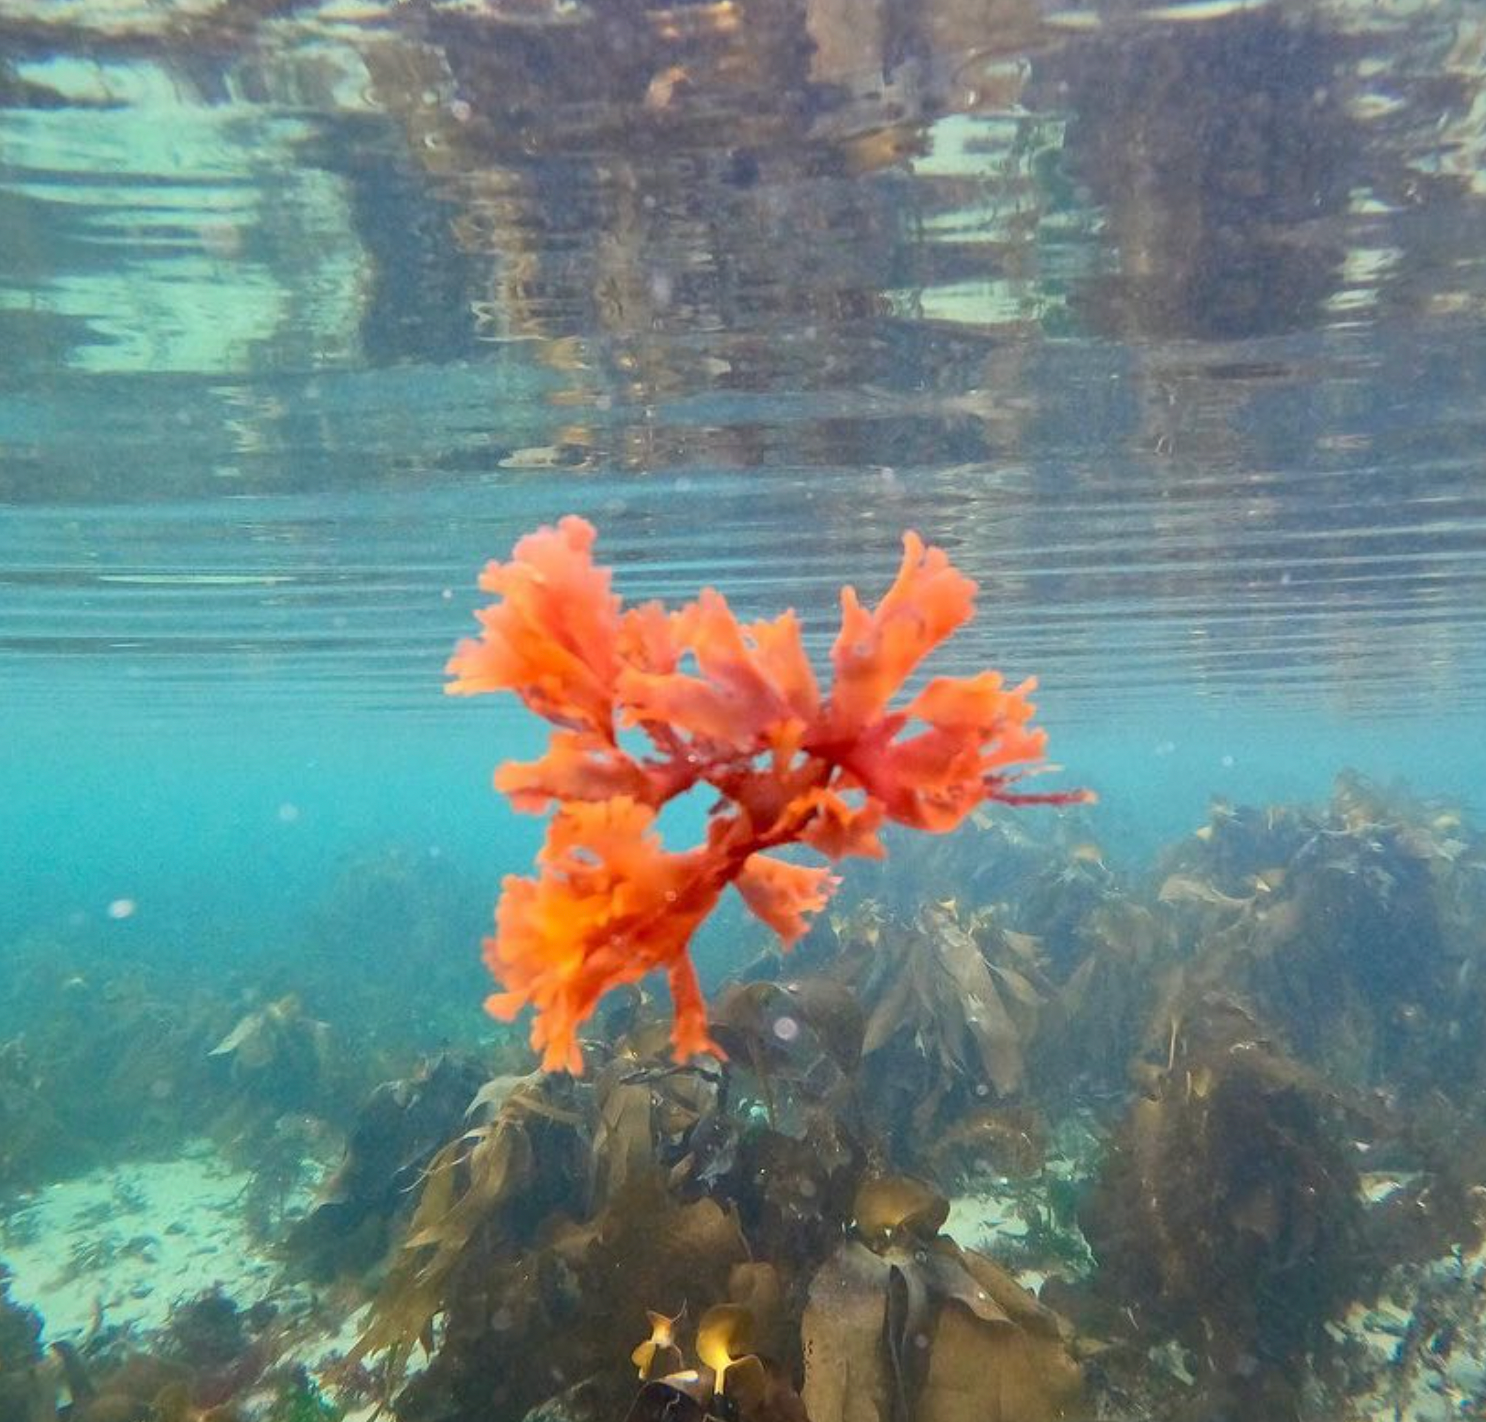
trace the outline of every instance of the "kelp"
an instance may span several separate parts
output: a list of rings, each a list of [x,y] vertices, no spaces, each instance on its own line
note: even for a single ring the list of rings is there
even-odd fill
[[[173,1351],[139,1351],[115,1338],[108,1348],[96,1336],[84,1341],[58,1340],[19,1367],[0,1371],[0,1418],[7,1422],[239,1422],[243,1400],[262,1375],[271,1340],[240,1335],[235,1353],[203,1358],[185,1357],[169,1325],[160,1343]]]
[[[1081,1392],[1081,1373],[1069,1350],[1066,1325],[987,1258],[965,1250],[938,1234],[948,1206],[922,1183],[890,1178],[865,1181],[856,1205],[857,1236],[846,1240],[813,1277],[801,1326],[805,1356],[804,1404],[812,1417],[864,1422],[1050,1422],[1066,1416]]]
[[[386,1353],[387,1375],[395,1381],[415,1344],[432,1353],[432,1324],[455,1294],[455,1275],[500,1247],[506,1237],[522,1238],[547,1211],[535,1198],[536,1169],[533,1137],[549,1126],[568,1139],[584,1122],[580,1112],[554,1096],[556,1088],[540,1078],[509,1084],[493,1117],[457,1136],[434,1155],[424,1171],[422,1191],[392,1268],[375,1302],[369,1322],[345,1360],[350,1367],[372,1353]],[[577,1153],[549,1147],[540,1181],[555,1206],[566,1197],[555,1169],[575,1164]]]
[[[579,1311],[595,1346],[595,1362],[607,1359],[607,1340],[617,1323],[634,1333],[637,1318],[643,1320],[643,1298],[678,1313],[682,1303],[691,1299],[700,1319],[707,1301],[725,1299],[733,1268],[748,1261],[749,1251],[734,1211],[708,1197],[684,1203],[669,1193],[657,1172],[630,1182],[597,1219],[568,1231],[557,1246],[572,1270],[581,1301]],[[630,1299],[615,1319],[613,1302],[604,1302],[608,1280],[624,1278]]]
[[[600,1205],[617,1197],[628,1182],[655,1168],[655,1103],[651,1087],[644,1079],[634,1079],[629,1064],[620,1059],[607,1065],[596,1081],[597,1118],[591,1152],[592,1166],[588,1196],[592,1205]]]
[[[1054,845],[1033,876],[1009,904],[1008,925],[1038,940],[1045,972],[1054,984],[1067,981],[1090,949],[1084,931],[1089,919],[1104,905],[1119,903],[1128,895],[1128,888],[1093,844]]]
[[[227,1062],[234,1084],[257,1099],[287,1110],[313,1100],[321,1093],[322,1075],[332,1062],[334,1047],[330,1026],[308,1015],[298,995],[291,993],[246,1013],[207,1055]]]
[[[1214,807],[1209,823],[1167,855],[1152,886],[1151,915],[1172,936],[1131,1072],[1141,1094],[1121,1125],[1082,1224],[1099,1261],[1096,1282],[1106,1300],[1139,1323],[1138,1338],[1175,1338],[1205,1405],[1262,1419],[1295,1415],[1301,1390],[1327,1362],[1332,1323],[1351,1299],[1371,1297],[1391,1266],[1477,1245],[1484,1223],[1479,1203],[1486,1159],[1475,1102],[1482,1077],[1471,1022],[1479,1022],[1478,966],[1486,953],[1471,833],[1457,811],[1379,791],[1354,777],[1343,777],[1325,809]],[[1381,1203],[1361,1208],[1357,1171],[1363,1148],[1373,1166],[1399,1172]]]
[[[699,1063],[681,1067],[669,1059],[669,1026],[658,1019],[639,1026],[619,1040],[612,1058],[596,1077],[594,1092],[599,1111],[592,1152],[595,1205],[603,1202],[630,1176],[660,1164],[673,1187],[688,1183],[711,1190],[736,1164],[737,1124],[728,1113],[728,1076],[721,1069]]]
[[[1031,1069],[1039,1098],[1050,1103],[1102,1097],[1125,1090],[1129,1064],[1143,1045],[1165,983],[1177,962],[1177,938],[1170,924],[1151,908],[1124,898],[1099,902],[1078,927],[1079,962],[1048,999],[1034,1046]]]
[[[1215,990],[1242,996],[1271,1032],[1282,1036],[1296,1055],[1331,1074],[1339,1084],[1416,1092],[1427,1084],[1452,1080],[1444,1058],[1457,1056],[1459,1035],[1438,1030],[1462,1010],[1462,988],[1472,980],[1471,965],[1486,947],[1470,916],[1456,911],[1463,879],[1449,855],[1432,853],[1441,831],[1398,817],[1374,820],[1385,808],[1375,794],[1363,795],[1358,780],[1344,777],[1324,818],[1288,811],[1263,816],[1224,808],[1211,822],[1212,834],[1183,853],[1188,865],[1164,879],[1161,899],[1178,934],[1188,945],[1188,960],[1168,979],[1151,1028],[1154,1038],[1182,1020],[1191,1004]]]
[[[655,1370],[694,1350],[692,1332],[716,1305],[746,1310],[760,1369],[712,1368],[737,1379],[758,1422],[788,1417],[796,1346],[784,1281],[753,1255],[818,1261],[840,1229],[842,1184],[824,1133],[799,1141],[750,1116],[746,1098],[729,1096],[729,1066],[679,1066],[663,1058],[665,1026],[632,1019],[628,1034],[597,1052],[607,1059],[589,1080],[547,1076],[489,1083],[472,1095],[466,1129],[438,1151],[424,1169],[416,1209],[361,1340],[346,1361],[350,1368],[379,1352],[387,1378],[395,1381],[415,1345],[431,1352],[430,1364],[397,1397],[398,1412],[406,1418],[434,1417],[493,1398],[503,1414],[517,1415],[560,1394],[563,1408],[582,1406],[622,1414],[627,1360],[630,1382],[660,1382]],[[821,1052],[805,1001],[835,1001],[832,993],[789,995],[802,1027],[790,1045]],[[793,1243],[784,1242],[787,1198],[810,1203],[811,1231],[792,1216]],[[787,1053],[777,1061],[781,1092],[799,1089]],[[713,1314],[705,1342],[712,1348],[726,1314]],[[859,1173],[859,1153],[843,1145],[844,1159]]]
[[[759,981],[725,986],[714,1002],[709,1017],[710,1033],[729,1055],[732,1090],[756,1089],[763,1102],[772,1129],[799,1136],[820,1113],[821,1106],[838,1115],[853,1111],[853,1078],[861,1058],[865,1025],[857,996],[841,983],[819,977],[781,981]],[[745,1070],[752,1080],[739,1080]]]
[[[1206,822],[1158,856],[1156,870],[1158,884],[1177,878],[1208,887],[1212,892],[1237,901],[1249,898],[1263,877],[1287,866],[1303,846],[1323,825],[1323,816],[1303,806],[1246,806],[1218,798],[1210,803]]]
[[[342,1271],[367,1267],[383,1255],[396,1221],[411,1210],[412,1192],[433,1156],[448,1143],[480,1088],[483,1072],[473,1059],[455,1054],[443,1054],[424,1064],[410,1077],[382,1083],[364,1100],[350,1128],[342,1162],[325,1183],[313,1208],[290,1232],[285,1245],[293,1262],[310,1276],[324,1279]]]
[[[897,918],[911,920],[926,899],[925,886],[940,886],[945,894],[952,892],[968,904],[1017,906],[1026,895],[1027,887],[1053,862],[1067,862],[1075,848],[1088,840],[1090,814],[1073,805],[1054,818],[1025,816],[1013,808],[990,803],[975,809],[951,835],[930,838],[888,828],[883,837],[889,852],[887,859],[858,867],[842,897],[856,892],[875,901]]]
[[[89,1142],[70,1141],[43,1086],[43,1080],[23,1039],[18,1037],[0,1043],[0,1187],[9,1188],[66,1168],[70,1158],[86,1161]]]
[[[1486,1155],[1470,1129],[1486,1011],[1478,838],[1460,819],[1351,790],[1325,811],[1215,809],[1212,832],[1185,840],[1147,881],[1119,879],[1087,840],[1015,841],[1016,880],[989,866],[1000,900],[873,898],[838,904],[791,960],[769,952],[705,1006],[705,1031],[727,1056],[675,1061],[669,1023],[641,983],[629,983],[585,1023],[586,1077],[522,1074],[502,1042],[480,1060],[444,1056],[372,1095],[322,1201],[290,1238],[299,1266],[342,1287],[383,1274],[369,1323],[339,1373],[358,1402],[379,1397],[408,1422],[475,1420],[804,1422],[805,1415],[879,1422],[1076,1416],[1080,1359],[1093,1357],[1091,1415],[1169,1414],[1161,1386],[1188,1394],[1185,1411],[1280,1421],[1331,1362],[1328,1325],[1390,1275],[1480,1238]],[[260,994],[192,1040],[194,1069],[251,1102],[253,1073],[276,1059],[275,1030],[307,1016]],[[994,1237],[999,1266],[945,1239],[947,1184],[969,1187],[957,1213]],[[1356,1169],[1362,1159],[1388,1187],[1364,1208]],[[1014,1263],[1045,1277],[1040,1304],[1005,1272]],[[0,1063],[20,1085],[37,1075],[19,1044]],[[421,1347],[428,1366],[405,1382],[406,1364]],[[1386,951],[1404,965],[1373,971]]]
[[[670,1317],[647,1308],[646,1314],[651,1330],[649,1336],[640,1342],[631,1354],[631,1361],[636,1367],[638,1378],[645,1380],[680,1371],[682,1366],[682,1354],[677,1342],[677,1329],[685,1314],[684,1305],[680,1313]]]
[[[870,1246],[880,1251],[894,1244],[936,1238],[948,1217],[949,1205],[946,1199],[926,1183],[903,1175],[871,1176],[861,1183],[854,1202],[852,1224],[860,1238]]]
[[[449,1279],[444,1339],[427,1370],[412,1380],[397,1401],[398,1415],[411,1419],[444,1414],[450,1408],[495,1407],[500,1415],[519,1416],[552,1395],[586,1382],[588,1393],[606,1401],[607,1415],[620,1416],[635,1379],[635,1341],[653,1333],[646,1310],[674,1318],[709,1299],[725,1299],[733,1267],[747,1262],[747,1248],[734,1215],[709,1198],[683,1204],[668,1192],[658,1172],[630,1180],[594,1219],[553,1216],[530,1238],[484,1251]]]
[[[319,974],[315,956],[279,943],[250,954],[194,954],[143,941],[136,950],[120,952],[106,941],[103,927],[85,924],[56,937],[40,934],[0,945],[7,962],[6,1016],[24,1029],[0,1044],[0,1186],[22,1185],[73,1173],[136,1154],[161,1155],[206,1135],[228,1159],[259,1175],[281,1177],[327,1147],[350,1122],[365,1092],[416,1059],[408,1043],[371,1042],[362,1031],[347,1032],[338,1025],[355,1018],[338,997],[335,1028],[298,988]],[[301,1148],[291,1148],[287,1136],[300,1134]],[[275,1192],[270,1180],[261,1193],[266,1200]]]
[[[23,1186],[77,1172],[128,1153],[167,1150],[187,1138],[212,1131],[242,1102],[243,1092],[207,1068],[207,1054],[233,1020],[231,1001],[221,990],[179,982],[163,971],[91,958],[68,946],[38,938],[7,946],[7,1006],[23,1016],[24,1030],[0,1043],[0,1187]]]
[[[607,1176],[608,1158],[620,1150],[627,1172],[651,1160],[665,1170],[669,1188],[688,1198],[702,1192],[734,1201],[745,1221],[750,1237],[766,1256],[816,1257],[846,1209],[863,1165],[862,1130],[854,1078],[862,1031],[860,1011],[842,985],[821,979],[762,981],[723,988],[709,1015],[709,1030],[728,1047],[726,1063],[677,1065],[661,1057],[666,1044],[662,1024],[649,1024],[621,1039],[610,1062],[598,1072],[593,1090],[601,1112],[593,1147],[594,1168]]]
[[[58,1380],[41,1347],[43,1320],[36,1311],[10,1298],[10,1271],[0,1262],[0,1422],[51,1422],[57,1415]]]
[[[1036,942],[1001,927],[994,913],[964,914],[952,903],[925,906],[912,923],[898,922],[870,903],[830,921],[840,951],[826,970],[851,986],[863,1004],[866,1020],[862,1044],[862,1097],[867,1113],[896,1150],[912,1157],[951,1123],[989,1100],[1015,1097],[1024,1087],[1028,1053],[1049,988],[1040,968]]]
[[[743,1264],[733,1267],[727,1283],[728,1302],[713,1304],[697,1319],[693,1345],[697,1365],[685,1367],[685,1350],[678,1344],[680,1317],[672,1318],[649,1312],[652,1334],[637,1347],[632,1357],[646,1381],[628,1414],[631,1419],[655,1417],[673,1422],[683,1417],[733,1419],[742,1422],[808,1422],[788,1370],[769,1346],[782,1337],[782,1297],[778,1272],[767,1264]],[[658,1356],[675,1363],[671,1371],[658,1376],[655,1364]]]
[[[935,1179],[945,1183],[972,1182],[987,1171],[996,1176],[1022,1179],[1038,1175],[1045,1165],[1049,1146],[1047,1121],[1040,1110],[1026,1105],[979,1108],[953,1120],[925,1144],[921,1160]]]
[[[412,1220],[404,1251],[375,1303],[372,1318],[345,1360],[353,1366],[368,1354],[386,1352],[389,1374],[397,1376],[415,1344],[433,1354],[433,1320],[445,1307],[450,1273],[466,1257],[474,1231],[488,1225],[497,1208],[528,1183],[529,1144],[519,1123],[508,1120],[472,1132],[473,1140],[460,1139],[457,1151],[442,1151],[430,1167],[430,1180]],[[455,1171],[467,1174],[466,1188],[456,1194]]]
[[[797,1269],[823,1257],[839,1237],[843,1221],[849,1217],[856,1188],[867,1165],[866,1146],[851,1123],[827,1108],[810,1112],[799,1135],[755,1127],[739,1134],[735,1174],[719,1183],[734,1197],[758,1256],[770,1261],[790,1260]]]
[[[843,985],[822,977],[729,984],[719,993],[710,1010],[711,1031],[725,1044],[731,1057],[748,1063],[760,1077],[772,1074],[810,1089],[817,1096],[828,1095],[854,1072],[861,1058],[865,1022],[858,998]]]
[[[1346,1105],[1312,1072],[1292,1062],[1257,1033],[1251,1018],[1236,1004],[1213,1001],[1180,1032],[1152,1094],[1137,1098],[1117,1131],[1081,1223],[1098,1262],[1097,1287],[1150,1334],[1178,1338],[1196,1360],[1197,1380],[1245,1417],[1276,1418],[1293,1411],[1302,1361],[1327,1340],[1322,1328],[1359,1286],[1359,1250],[1363,1236],[1359,1184]]]
[[[490,1082],[473,1093],[463,1130],[423,1167],[416,1208],[348,1369],[377,1354],[393,1386],[415,1346],[430,1351],[429,1365],[396,1396],[397,1411],[411,1422],[493,1405],[505,1416],[539,1408],[622,1416],[626,1385],[643,1384],[642,1403],[685,1372],[675,1355],[694,1360],[697,1375],[722,1374],[729,1414],[758,1422],[800,1422],[798,1317],[810,1273],[838,1243],[866,1162],[853,1104],[861,1034],[860,1012],[838,983],[801,980],[753,985],[721,994],[712,1021],[737,1051],[726,1063],[675,1064],[668,1057],[665,1024],[648,1018],[643,1002],[621,1015],[627,1031],[612,1043],[589,1043],[598,1067],[588,1079],[554,1076]]]

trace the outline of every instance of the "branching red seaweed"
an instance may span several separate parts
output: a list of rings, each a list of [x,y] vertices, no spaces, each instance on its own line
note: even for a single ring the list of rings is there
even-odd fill
[[[687,945],[729,884],[789,947],[840,882],[828,869],[789,863],[766,852],[798,842],[832,859],[884,854],[877,831],[889,820],[937,833],[950,831],[982,802],[1069,804],[1092,798],[1084,791],[1025,795],[1011,787],[1044,756],[1045,735],[1030,726],[1032,679],[1008,690],[997,673],[934,678],[900,710],[889,705],[925,656],[972,616],[975,584],[910,531],[897,579],[875,609],[864,608],[852,587],[844,588],[831,693],[822,699],[792,611],[770,621],[740,625],[721,594],[711,589],[677,612],[653,602],[626,610],[592,555],[595,529],[573,515],[520,539],[510,562],[488,564],[479,586],[499,599],[478,613],[482,635],[462,642],[448,664],[451,695],[512,691],[556,728],[540,761],[502,765],[494,781],[520,811],[541,813],[556,805],[535,877],[507,876],[484,959],[503,989],[486,1004],[502,1020],[535,1006],[532,1040],[548,1069],[582,1070],[577,1032],[606,990],[661,968],[668,973],[675,1013],[673,1039],[678,1058],[719,1050],[707,1034],[705,1006]],[[705,782],[720,794],[703,844],[680,853],[665,850],[653,825],[660,806]],[[623,731],[643,732],[651,753],[638,757],[620,743]]]

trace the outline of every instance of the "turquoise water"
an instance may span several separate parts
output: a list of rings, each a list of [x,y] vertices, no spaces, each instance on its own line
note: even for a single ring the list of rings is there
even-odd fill
[[[536,755],[541,743],[530,727],[482,706],[434,703],[451,728],[357,735],[354,722],[321,728],[284,726],[267,714],[233,716],[195,731],[188,747],[134,725],[116,731],[106,716],[44,730],[19,725],[0,788],[8,811],[0,851],[11,931],[84,921],[116,952],[152,944],[199,953],[211,942],[242,949],[286,933],[345,859],[389,842],[457,863],[479,884],[462,929],[474,954],[500,874],[524,870],[539,841],[539,824],[510,814],[488,787],[490,771],[502,755]],[[1113,861],[1138,868],[1155,849],[1198,827],[1212,795],[1252,804],[1324,800],[1337,771],[1352,767],[1384,782],[1399,777],[1420,793],[1460,795],[1474,806],[1485,770],[1479,732],[1468,716],[1451,717],[1424,735],[1404,720],[1382,726],[1296,715],[1241,713],[1177,702],[1128,735],[1114,729],[1061,727],[1048,715],[1064,777],[1097,788],[1102,804],[1091,822]],[[106,919],[110,902],[133,899],[139,911],[124,922]]]
[[[892,580],[904,529],[943,547],[980,586],[977,615],[931,669],[1036,675],[1055,778],[1099,793],[1089,811],[1028,810],[1018,823],[1075,877],[1096,860],[1130,903],[1191,928],[1157,891],[1213,804],[1323,807],[1344,770],[1486,822],[1486,22],[1471,3],[1174,4],[833,0],[634,4],[613,0],[424,0],[420,3],[0,0],[0,981],[0,1124],[19,1137],[60,1040],[108,1043],[110,1002],[173,1002],[198,1033],[176,1065],[139,1068],[147,1102],[74,1074],[58,1121],[95,1090],[150,1131],[63,1161],[0,1149],[0,1201],[19,1220],[45,1185],[206,1136],[251,1158],[315,1120],[323,1184],[365,1091],[453,1042],[495,1074],[532,1065],[483,1013],[480,945],[503,876],[529,869],[543,825],[509,813],[488,783],[498,763],[539,753],[545,729],[508,699],[444,697],[444,661],[472,627],[481,565],[568,512],[589,518],[626,599],[684,601],[712,585],[747,619],[796,608],[821,667],[847,583],[871,602]],[[241,1069],[208,1058],[242,1018],[292,994],[344,1039],[345,1080],[243,1102]],[[964,901],[977,840],[905,848],[908,888],[848,863],[847,895]],[[1440,1098],[1476,1122],[1469,1072],[1408,1081],[1296,1048],[1309,1070],[1421,1116]],[[1067,1078],[1012,1102],[1116,1141],[1123,1086]],[[709,990],[768,949],[769,936],[732,904],[697,940]],[[1364,1390],[1327,1380],[1329,1406],[1285,1414],[1271,1393],[1198,1392],[1213,1416],[1365,1416]],[[1472,1043],[1486,1015],[1390,1001],[1379,1023],[1423,1012],[1439,1040]],[[1449,849],[1434,870],[1468,923],[1478,851]],[[1485,948],[1454,945],[1443,960],[1468,998]],[[677,844],[701,832],[708,807],[690,802],[666,826]],[[1193,1353],[1199,1387],[1255,1368]],[[1486,1393],[1452,1376],[1451,1413],[1468,1417]],[[898,1142],[882,1158],[925,1174],[927,1157]],[[1319,836],[1362,834],[1343,806]],[[1426,1169],[1393,1141],[1389,1170]],[[13,1226],[0,1261],[32,1248]],[[1480,1175],[1462,1139],[1458,1178]],[[1134,1354],[1167,1356],[1158,1330]]]

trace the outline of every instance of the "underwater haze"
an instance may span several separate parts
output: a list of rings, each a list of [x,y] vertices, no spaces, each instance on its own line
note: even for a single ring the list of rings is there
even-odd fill
[[[336,1422],[387,1413],[404,1422],[1179,1422],[1474,1418],[1486,1409],[1486,213],[1486,13],[1453,0],[0,0],[0,1422]],[[447,696],[447,662],[491,600],[481,568],[576,514],[628,606],[719,591],[744,624],[795,611],[825,695],[845,585],[876,606],[913,530],[976,583],[975,615],[923,663],[930,675],[1031,677],[1049,765],[1020,791],[1094,791],[1089,804],[961,806],[950,834],[885,793],[886,858],[844,858],[784,957],[791,906],[725,896],[691,941],[717,1056],[671,1061],[666,987],[612,964],[578,1016],[586,1073],[540,1072],[527,1029],[489,1016],[483,947],[505,876],[532,874],[548,826],[492,789],[496,769],[541,755],[549,729],[531,695]],[[719,775],[665,807],[667,848],[719,840],[733,784]],[[572,979],[555,909],[533,1002]],[[653,926],[624,950],[666,969],[689,951]]]

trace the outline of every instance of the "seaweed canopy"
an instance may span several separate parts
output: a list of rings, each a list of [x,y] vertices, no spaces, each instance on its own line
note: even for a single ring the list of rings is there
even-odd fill
[[[934,678],[900,709],[889,704],[926,655],[971,617],[975,584],[910,532],[897,578],[876,609],[867,610],[850,587],[842,591],[842,624],[833,649],[834,689],[822,698],[793,613],[744,626],[714,589],[673,613],[654,602],[626,610],[591,555],[596,530],[572,515],[521,539],[510,562],[487,565],[479,584],[499,600],[479,613],[482,635],[461,643],[448,665],[451,695],[511,691],[556,727],[540,761],[502,765],[494,781],[518,810],[541,813],[556,805],[534,877],[507,876],[484,957],[504,990],[489,997],[487,1009],[507,1021],[529,1004],[537,1009],[531,1037],[548,1069],[582,1070],[577,1030],[607,989],[665,968],[675,1007],[673,1042],[679,1059],[717,1049],[707,1034],[705,1008],[687,945],[729,884],[787,946],[799,938],[838,882],[827,869],[790,863],[767,852],[800,843],[831,858],[883,855],[878,832],[887,819],[932,832],[949,831],[985,800],[1063,803],[1088,798],[1081,792],[1036,796],[1014,793],[1013,783],[1044,754],[1044,733],[1031,728],[1030,681],[1008,690],[997,673]],[[704,843],[681,853],[664,849],[654,826],[661,805],[703,783],[719,793]],[[620,742],[624,730],[642,733],[652,752],[641,759]]]

